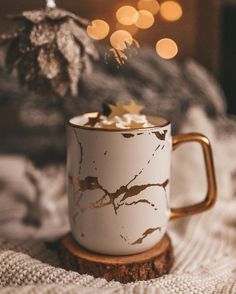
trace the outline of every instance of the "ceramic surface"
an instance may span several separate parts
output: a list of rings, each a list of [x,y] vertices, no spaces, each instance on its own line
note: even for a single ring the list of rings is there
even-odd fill
[[[69,215],[72,232],[76,240],[83,246],[90,250],[105,254],[120,255],[132,254],[144,251],[155,245],[165,233],[169,217],[168,201],[169,197],[170,162],[172,148],[171,127],[168,123],[165,127],[155,127],[139,130],[111,131],[79,128],[73,125],[68,126],[68,177]]]

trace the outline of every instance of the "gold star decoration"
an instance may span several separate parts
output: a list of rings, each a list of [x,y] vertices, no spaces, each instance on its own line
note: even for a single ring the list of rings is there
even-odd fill
[[[143,122],[139,122],[131,121],[129,127],[130,128],[143,128],[144,123]]]
[[[124,104],[120,102],[119,101],[116,105],[108,104],[109,107],[111,111],[110,115],[107,117],[110,119],[116,116],[119,116],[120,117],[127,113],[127,110],[124,109]]]
[[[125,105],[123,105],[123,108],[128,112],[126,113],[135,114],[140,114],[140,113],[144,108],[144,106],[142,105],[137,104],[133,99],[130,103],[131,104]]]
[[[105,129],[116,129],[117,127],[115,122],[114,122],[110,124],[105,124],[101,122],[101,126]]]
[[[101,121],[101,117],[100,119],[101,113],[99,112],[98,111],[97,116],[93,117],[88,117],[88,121],[85,125],[85,126],[94,127],[96,124],[97,123]]]
[[[120,102],[119,102],[115,105],[110,104],[108,105],[111,111],[110,115],[107,117],[112,118],[116,116],[122,116],[127,113],[130,114],[140,114],[140,113],[144,107],[145,106],[137,104],[133,99],[130,103],[131,104],[124,104]]]

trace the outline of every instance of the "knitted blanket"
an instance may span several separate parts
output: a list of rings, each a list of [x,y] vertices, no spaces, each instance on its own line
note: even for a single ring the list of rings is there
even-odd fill
[[[0,100],[1,108],[17,109],[18,123],[16,129],[10,125],[1,131],[0,185],[0,293],[236,293],[236,176],[236,121],[234,117],[229,118],[226,114],[223,94],[217,84],[207,72],[192,61],[179,65],[173,62],[163,63],[149,50],[144,50],[140,57],[122,69],[119,75],[96,63],[90,85],[85,77],[80,88],[80,98],[75,101],[70,98],[59,105],[48,101],[41,103],[28,92],[24,98],[14,79],[9,79],[3,73],[0,78]],[[196,131],[204,133],[212,142],[218,186],[218,200],[213,209],[199,215],[171,222],[168,229],[174,246],[175,262],[170,274],[154,280],[131,283],[124,285],[114,281],[110,282],[62,269],[53,241],[68,231],[67,202],[65,186],[65,134],[63,125],[66,117],[71,116],[78,108],[80,112],[96,109],[103,98],[124,97],[128,100],[133,95],[143,103],[151,113],[163,114],[174,122],[173,133]],[[203,160],[200,148],[193,143],[180,148],[173,153],[172,166],[171,205],[175,206],[197,202],[205,196],[206,188]]]

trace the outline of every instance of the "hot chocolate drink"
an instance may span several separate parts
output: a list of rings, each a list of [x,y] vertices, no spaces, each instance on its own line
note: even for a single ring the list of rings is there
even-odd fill
[[[109,109],[102,114],[97,112],[84,114],[70,119],[68,127],[68,179],[69,213],[72,232],[75,239],[81,245],[88,249],[102,254],[115,255],[135,254],[149,249],[162,239],[166,232],[169,219],[179,218],[201,212],[209,208],[215,202],[215,182],[213,165],[209,140],[201,134],[187,134],[171,137],[171,124],[166,118],[145,116],[140,113],[143,107],[132,102],[128,104],[117,103],[116,105],[108,105]],[[169,203],[171,155],[173,149],[186,142],[197,142],[202,145],[209,183],[208,192],[205,200],[195,205],[178,208],[170,208]]]
[[[154,126],[148,119],[146,115],[140,113],[144,107],[135,103],[133,100],[130,104],[126,104],[118,103],[114,105],[109,104],[110,114],[106,115],[99,113],[84,114],[84,120],[87,120],[84,126],[96,128],[111,129],[126,129],[143,128],[152,127]]]

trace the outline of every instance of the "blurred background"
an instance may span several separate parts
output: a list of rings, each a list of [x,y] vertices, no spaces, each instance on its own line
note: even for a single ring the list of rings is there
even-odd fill
[[[231,233],[235,228],[235,207],[236,175],[235,152],[236,116],[225,113],[236,114],[235,98],[236,94],[236,0],[80,0],[56,0],[57,6],[92,21],[86,32],[95,39],[102,39],[94,42],[100,58],[91,60],[91,71],[83,73],[77,85],[78,95],[61,97],[31,92],[18,84],[16,70],[12,75],[8,75],[6,68],[2,63],[6,60],[1,47],[0,52],[0,209],[0,235],[52,239],[60,236],[69,230],[65,178],[66,180],[66,133],[65,122],[71,117],[85,112],[101,110],[105,99],[109,103],[119,101],[127,102],[134,98],[146,107],[146,113],[164,116],[172,121],[172,134],[191,132],[200,132],[209,137],[213,147],[219,191],[222,205],[216,212],[217,217],[211,218],[220,222],[218,236],[227,231],[227,225]],[[189,199],[193,204],[199,196],[205,194],[204,178],[205,174],[200,172],[203,164],[201,153],[188,146],[174,156],[174,182],[173,189],[176,201]],[[14,31],[14,23],[5,16],[19,14],[27,10],[45,8],[45,0],[0,0],[0,33]],[[104,58],[109,47],[119,44],[119,37],[113,33],[121,29],[129,31],[128,36],[138,41],[141,48],[122,66],[117,66],[113,59]],[[83,38],[86,49],[92,50],[93,44],[84,31],[79,29],[79,41],[67,50],[70,54]],[[35,59],[20,63],[22,71],[28,74],[38,65],[38,55]],[[104,29],[94,26],[95,18],[106,22]],[[61,69],[65,69],[75,63],[72,57],[70,63],[63,59]],[[139,16],[133,25],[121,25],[133,18],[137,12]],[[227,219],[223,222],[218,216],[224,213],[227,206]],[[42,37],[46,31],[44,26],[38,37]],[[128,5],[135,7],[130,9],[119,10]],[[46,92],[51,89],[40,85]],[[14,50],[10,54],[14,61]],[[64,29],[63,39],[68,31]],[[141,14],[142,9],[150,10]],[[135,11],[133,17],[131,9]]]
[[[130,26],[130,30],[134,33],[134,38],[138,40],[141,46],[150,45],[154,48],[157,41],[163,38],[171,38],[176,44],[178,48],[178,54],[172,57],[181,60],[191,57],[208,69],[219,81],[223,87],[227,100],[229,113],[236,113],[236,103],[234,98],[236,95],[236,40],[235,36],[236,20],[236,0],[209,0],[205,1],[197,0],[181,0],[175,1],[179,6],[169,6],[167,10],[161,8],[164,1],[160,0],[158,11],[155,11],[155,24],[147,30],[135,30],[135,33]],[[124,5],[130,5],[137,6],[137,0],[114,0],[110,1],[104,0],[95,1],[91,0],[86,0],[86,6],[84,1],[72,0],[57,0],[58,6],[70,10],[79,15],[87,18],[91,20],[100,18],[106,21],[110,26],[111,31],[122,28],[121,24],[117,24],[117,20],[115,16],[117,9]],[[45,5],[43,0],[1,0],[0,19],[0,33],[5,31],[12,30],[12,25],[5,16],[9,14],[16,14],[28,9],[35,9]],[[109,38],[107,38],[101,42],[109,42]]]

